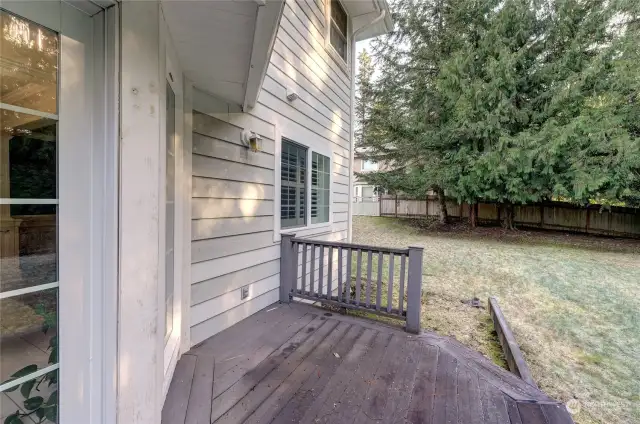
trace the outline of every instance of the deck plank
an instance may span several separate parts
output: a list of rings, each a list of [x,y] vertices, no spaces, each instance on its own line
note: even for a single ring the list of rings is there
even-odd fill
[[[375,340],[372,346],[361,361],[357,373],[353,374],[350,380],[346,382],[344,390],[337,400],[336,398],[334,403],[326,402],[320,410],[312,406],[302,419],[301,423],[333,423],[352,422],[364,399],[368,388],[378,372],[382,369],[381,365],[389,351],[387,348],[392,342],[392,337],[390,334],[382,333]],[[317,415],[310,415],[311,411],[317,412]]]
[[[176,366],[173,377],[166,398],[162,413],[161,419],[163,424],[183,424],[185,421],[191,390],[197,358],[196,356],[186,354],[181,357]]]
[[[511,398],[507,396],[506,398],[505,396],[505,402],[507,407],[508,415],[509,413],[510,424],[522,424],[522,422],[516,401]]]
[[[406,422],[412,424],[429,424],[433,423],[433,408],[436,379],[437,364],[439,349],[423,342],[422,347],[421,356],[417,366],[416,377],[416,381],[411,396],[411,401],[406,419]]]
[[[518,402],[518,408],[522,422],[522,424],[549,424],[546,419],[542,410],[539,404],[532,403],[528,403]]]
[[[378,375],[371,386],[365,402],[362,406],[354,423],[365,423],[375,420],[385,422],[392,422],[394,418],[404,417],[409,406],[410,400],[410,394],[413,390],[417,367],[419,361],[420,341],[415,339],[404,342],[400,341],[397,346],[390,345],[396,349],[390,354],[391,360],[384,372]]]
[[[187,410],[185,424],[209,424],[215,362],[213,356],[202,354],[197,356]]]
[[[238,352],[246,349],[254,342],[261,333],[266,332],[283,320],[294,320],[293,316],[300,316],[305,313],[299,309],[290,308],[285,305],[272,305],[241,321],[193,347],[190,352],[194,354],[205,353],[214,356],[219,364],[228,358],[237,355]],[[237,337],[240,333],[244,337]]]
[[[277,415],[273,417],[275,422],[299,422],[314,400],[316,396],[320,395],[336,374],[337,370],[340,369],[345,361],[349,360],[352,351],[360,346],[359,341],[364,333],[364,328],[353,324],[346,336],[341,339],[339,343],[335,346],[335,352],[337,356],[331,352],[322,363],[318,364],[304,383],[290,398],[288,402],[281,408]]]
[[[458,380],[457,384],[458,392],[458,397],[457,401],[458,407],[458,418],[460,423],[479,424],[483,422],[481,398],[481,392],[479,386],[477,373],[463,365],[458,368]]]
[[[269,330],[262,333],[261,337],[256,337],[257,342],[252,347],[259,346],[254,350],[247,347],[240,351],[234,356],[225,361],[218,361],[214,381],[212,398],[217,397],[264,360],[290,338],[303,328],[309,324],[317,315],[307,314],[292,322],[285,320]]]
[[[280,423],[336,423],[374,422],[387,424],[573,424],[565,407],[454,340],[431,333],[411,337],[395,328],[359,318],[332,314],[309,305],[294,303],[290,305],[274,305],[216,335],[185,354],[178,362],[162,414],[162,424],[207,424],[212,422],[253,424]]]
[[[333,406],[341,397],[353,377],[358,371],[366,356],[372,348],[376,338],[386,339],[385,344],[391,336],[388,336],[370,329],[365,330],[326,384],[325,388],[318,393],[300,391],[295,397],[276,418],[278,422],[300,422],[306,419],[311,420],[317,416],[320,411],[333,411]],[[298,405],[303,409],[295,409]],[[286,421],[289,417],[293,421]]]
[[[303,362],[291,375],[285,383],[281,384],[275,392],[266,399],[245,423],[249,424],[256,424],[270,422],[282,411],[285,406],[290,406],[289,411],[296,412],[304,411],[299,403],[293,402],[297,393],[309,393],[322,388],[326,383],[361,333],[363,328],[346,323],[342,321],[331,334]],[[297,422],[301,417],[285,417],[279,415],[278,422]]]
[[[549,424],[564,424],[570,422],[571,417],[565,406],[561,405],[543,404],[541,408]]]
[[[439,354],[436,375],[436,389],[434,402],[433,423],[450,423],[457,422],[457,374],[458,362],[456,358],[441,349]]]
[[[285,345],[245,376],[227,391],[213,401],[211,422],[223,423],[242,423],[270,393],[274,391],[302,362],[337,326],[338,322],[334,320],[319,321],[319,328],[313,324],[315,320],[309,326],[297,333],[297,339]]]

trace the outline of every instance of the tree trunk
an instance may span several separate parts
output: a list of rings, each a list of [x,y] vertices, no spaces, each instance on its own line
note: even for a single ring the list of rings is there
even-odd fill
[[[448,214],[446,206],[446,200],[444,190],[441,188],[437,187],[435,190],[438,196],[439,206],[439,219],[440,223],[444,225],[448,223]]]
[[[505,212],[504,217],[502,224],[505,229],[511,230],[515,229],[514,222],[514,205],[509,202],[504,205]]]
[[[471,203],[473,204],[469,204],[469,217],[470,227],[474,230],[477,226],[477,203]]]

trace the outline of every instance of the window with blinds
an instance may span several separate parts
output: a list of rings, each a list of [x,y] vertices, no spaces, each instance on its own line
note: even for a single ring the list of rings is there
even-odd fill
[[[330,42],[335,51],[339,54],[342,59],[346,62],[348,61],[347,26],[347,14],[346,12],[338,0],[332,0],[330,7]]]
[[[312,157],[311,195],[311,224],[329,222],[330,200],[330,158],[313,152]]]
[[[305,147],[287,140],[283,139],[282,144],[281,167],[281,228],[295,227],[306,225],[306,213],[305,204],[306,200],[307,150]]]

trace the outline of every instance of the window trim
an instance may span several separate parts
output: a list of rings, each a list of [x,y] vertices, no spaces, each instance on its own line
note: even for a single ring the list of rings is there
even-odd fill
[[[275,125],[275,145],[274,160],[275,164],[274,185],[274,242],[280,242],[282,234],[298,234],[302,237],[308,230],[321,229],[330,230],[333,224],[334,202],[334,192],[333,151],[330,146],[319,146],[314,143],[301,143],[300,141],[305,136],[291,136],[282,134],[278,125]],[[282,144],[283,138],[304,147],[307,149],[307,169],[308,177],[305,184],[306,220],[306,224],[301,226],[281,228],[281,192],[282,188],[281,181],[281,166]],[[312,169],[311,162],[313,152],[328,157],[330,161],[331,171],[329,175],[329,220],[326,222],[311,224],[311,186],[312,180],[311,175]]]
[[[342,7],[346,15],[347,21],[347,34],[344,34],[346,41],[346,60],[338,53],[331,43],[331,28],[333,24],[331,16],[331,0],[325,0],[325,49],[334,60],[347,75],[351,75],[350,65],[352,58],[352,44],[351,40],[352,28],[352,23],[346,7],[342,0],[337,0]]]

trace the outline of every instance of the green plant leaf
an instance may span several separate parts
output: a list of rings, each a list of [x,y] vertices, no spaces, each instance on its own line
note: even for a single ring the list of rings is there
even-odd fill
[[[57,346],[53,348],[52,349],[49,356],[48,361],[49,364],[53,364],[57,363],[58,359],[58,351]]]
[[[58,379],[58,374],[57,370],[55,370],[47,373],[45,379],[49,381],[48,385],[49,387],[52,385],[57,383]]]
[[[48,399],[46,403],[46,405],[50,406],[51,405],[56,405],[58,402],[58,391],[56,390],[53,392],[52,392]]]
[[[34,372],[38,369],[37,365],[33,364],[29,365],[28,365],[11,375],[11,377],[18,378],[22,377]]]
[[[58,422],[57,421],[57,406],[49,406],[45,408],[45,417],[50,421],[54,423]]]
[[[20,388],[20,391],[22,395],[25,399],[30,397],[30,394],[36,382],[35,378],[34,380],[30,380],[22,384]]]
[[[5,418],[4,423],[5,424],[23,424],[23,422],[20,418],[19,416],[19,412],[17,412]]]
[[[39,396],[35,396],[27,399],[23,402],[25,409],[31,411],[41,407],[44,402],[44,401],[43,397]]]
[[[43,408],[39,408],[35,410],[35,414],[41,421],[44,418],[45,414],[45,409]]]

